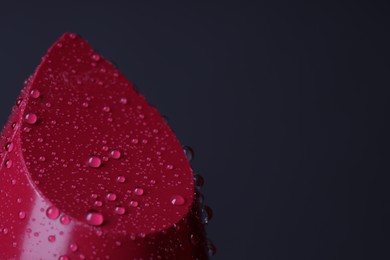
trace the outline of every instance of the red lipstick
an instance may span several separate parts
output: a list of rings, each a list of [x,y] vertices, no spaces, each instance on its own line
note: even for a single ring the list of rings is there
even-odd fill
[[[0,259],[208,259],[208,251],[214,248],[206,240],[204,214],[211,215],[209,208],[201,209],[199,202],[200,194],[196,191],[193,172],[186,154],[191,157],[191,150],[187,147],[184,154],[183,148],[167,124],[158,112],[111,63],[95,52],[85,40],[72,33],[66,33],[51,47],[34,74],[25,82],[25,86],[2,133],[0,165],[0,192],[3,201],[0,205]],[[202,177],[196,177],[196,182],[202,184]]]

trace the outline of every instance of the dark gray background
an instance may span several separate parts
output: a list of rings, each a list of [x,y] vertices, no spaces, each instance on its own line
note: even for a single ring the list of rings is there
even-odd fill
[[[389,100],[389,9],[386,2],[312,3],[317,1],[285,1],[261,2],[223,1],[178,1],[174,4],[163,1],[137,3],[104,1],[41,3],[34,1],[22,4],[4,0],[0,5],[0,124],[4,124],[26,77],[32,73],[49,46],[65,31],[73,31],[83,36],[104,56],[116,62],[123,73],[138,86],[152,104],[169,117],[171,125],[183,143],[193,146],[196,152],[195,169],[206,177],[206,202],[214,209],[215,215],[207,231],[218,248],[217,259],[390,259],[389,240],[389,169],[388,122]]]

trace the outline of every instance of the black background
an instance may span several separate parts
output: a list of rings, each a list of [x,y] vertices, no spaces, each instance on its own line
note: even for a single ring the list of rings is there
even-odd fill
[[[386,2],[348,2],[288,1],[266,1],[213,1],[136,1],[73,1],[13,3],[5,0],[0,3],[0,123],[4,125],[25,78],[32,73],[51,44],[65,31],[73,31],[85,37],[103,56],[116,62],[120,69],[161,112],[169,117],[171,125],[183,143],[193,146],[196,152],[194,169],[206,177],[205,191],[206,201],[214,210],[215,215],[208,228],[209,235],[218,247],[217,259],[390,259],[389,168],[388,122],[390,75],[389,7]]]

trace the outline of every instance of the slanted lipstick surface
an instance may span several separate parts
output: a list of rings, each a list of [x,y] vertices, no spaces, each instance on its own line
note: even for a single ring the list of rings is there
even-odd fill
[[[136,92],[133,85],[109,62],[93,50],[85,40],[72,33],[66,33],[52,46],[33,76],[28,80],[3,132],[1,141],[0,190],[4,202],[0,204],[0,259],[207,259],[205,234],[194,192],[193,173],[182,147],[170,128],[155,108],[149,105],[143,96]]]

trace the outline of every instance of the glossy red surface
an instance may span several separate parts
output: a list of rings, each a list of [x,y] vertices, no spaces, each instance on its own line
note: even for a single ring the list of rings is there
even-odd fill
[[[0,203],[0,259],[207,259],[204,227],[200,219],[199,206],[194,197],[193,172],[178,140],[155,108],[149,105],[143,96],[136,92],[133,85],[109,62],[95,52],[88,43],[75,34],[67,33],[62,36],[50,49],[33,76],[28,80],[3,132],[1,141],[0,192],[3,203]]]

